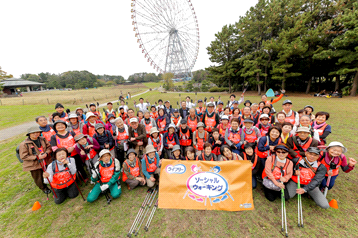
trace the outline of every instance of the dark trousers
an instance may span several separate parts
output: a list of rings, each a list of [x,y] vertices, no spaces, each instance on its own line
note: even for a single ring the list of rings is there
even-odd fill
[[[264,190],[265,196],[268,200],[272,202],[275,201],[276,198],[280,198],[281,196],[281,191],[276,191],[269,189],[265,187],[264,186]],[[288,192],[286,187],[284,190],[285,196],[285,197],[286,202],[289,198]]]
[[[31,173],[31,175],[36,185],[42,190],[46,188],[47,186],[48,185],[44,184],[43,174],[43,170],[42,169],[39,169],[30,171]]]
[[[337,174],[336,176],[332,176],[330,180],[330,183],[328,187],[328,190],[332,189],[332,188],[334,185],[335,181],[338,176]],[[328,177],[325,177],[322,181],[320,186],[320,190],[325,189],[325,188],[327,184]]]
[[[74,198],[78,196],[79,192],[74,182],[70,186],[62,189],[54,189],[55,192],[57,196],[57,199],[55,196],[54,200],[56,204],[61,204],[67,197],[72,198]]]
[[[116,156],[120,163],[121,169],[123,164],[123,163],[125,160],[125,152],[123,148],[124,147],[120,148],[116,147],[116,152],[117,156]]]
[[[252,187],[254,190],[257,186],[257,182],[256,175],[252,175]]]
[[[181,156],[182,154],[185,158],[185,155],[186,157],[185,150],[188,146],[182,146],[181,144],[180,148],[181,146]]]
[[[82,161],[81,157],[79,155],[75,155],[74,157],[77,170],[81,175],[83,179],[87,179],[88,178],[86,173],[84,169],[84,163]],[[90,172],[89,170],[88,172]]]

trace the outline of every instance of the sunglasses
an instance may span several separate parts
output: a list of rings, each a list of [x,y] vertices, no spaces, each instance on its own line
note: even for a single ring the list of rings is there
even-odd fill
[[[289,152],[286,151],[276,151],[276,154],[285,154]]]

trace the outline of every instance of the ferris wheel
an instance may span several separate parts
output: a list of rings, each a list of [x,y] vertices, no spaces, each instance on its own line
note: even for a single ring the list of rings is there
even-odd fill
[[[191,0],[132,0],[131,6],[133,31],[135,31],[135,36],[144,56],[150,64],[157,72],[164,73],[171,72],[177,77],[192,77],[191,71],[195,64],[198,55],[200,38],[198,21]]]

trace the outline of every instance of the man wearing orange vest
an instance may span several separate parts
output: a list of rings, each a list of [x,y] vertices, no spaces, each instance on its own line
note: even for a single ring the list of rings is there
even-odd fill
[[[147,144],[147,139],[145,127],[144,125],[138,123],[138,119],[134,117],[130,119],[130,126],[128,130],[129,137],[128,142],[129,140],[129,147],[134,149],[139,157],[143,155],[145,147]]]
[[[291,179],[292,179],[286,186],[288,191],[289,197],[292,198],[297,194],[302,194],[307,193],[311,196],[318,206],[325,209],[329,209],[329,205],[327,200],[323,193],[320,191],[319,187],[322,181],[325,177],[327,170],[324,165],[317,161],[320,156],[320,150],[316,147],[309,147],[305,153],[305,157],[291,159],[294,165],[294,174]],[[297,188],[298,178],[300,179],[300,189]]]
[[[280,100],[281,100],[285,93],[285,90],[282,90],[280,95],[279,97],[275,99],[267,100],[267,98],[266,94],[262,95],[261,98],[262,101],[266,103],[264,104],[272,107],[272,103],[273,104],[279,101]]]
[[[194,108],[192,108],[189,110],[189,114],[186,119],[187,121],[188,126],[192,131],[193,133],[197,128],[197,126],[200,121],[199,117],[197,115],[196,117],[196,112]]]
[[[310,133],[310,131],[308,127],[298,127],[297,131],[296,131],[298,135],[297,137],[295,136],[289,137],[287,140],[287,145],[289,148],[289,156],[292,160],[292,158],[300,157],[304,157],[305,155],[306,150],[310,147],[317,147],[319,142],[315,139],[311,137],[309,137]]]
[[[97,199],[101,192],[103,192],[109,189],[112,197],[117,199],[121,194],[121,186],[119,181],[120,175],[120,164],[118,160],[112,157],[110,151],[107,149],[103,149],[99,155],[99,160],[94,166],[95,170],[91,170],[91,175],[92,173],[91,179],[93,182],[97,182],[93,188],[88,195],[87,200],[89,202],[93,202]]]
[[[289,100],[285,100],[282,105],[283,108],[282,112],[284,112],[286,116],[285,121],[288,122],[289,122],[295,126],[298,126],[299,124],[299,114],[291,109],[292,109],[292,102]]]
[[[177,132],[182,155],[186,154],[185,153],[185,150],[187,147],[192,145],[192,133],[191,129],[187,126],[187,122],[184,118],[183,120],[182,118],[180,127],[178,131],[179,132]]]
[[[202,122],[204,122],[205,126],[205,130],[209,132],[210,134],[212,131],[212,129],[216,128],[218,124],[219,126],[220,120],[220,118],[216,112],[215,114],[214,105],[214,104],[210,102],[207,106],[208,106],[207,110],[208,111],[204,113]]]
[[[200,121],[202,121],[204,114],[206,110],[205,106],[204,108],[203,105],[203,100],[199,99],[198,102],[198,107],[196,107],[196,112],[195,112],[198,117],[199,117]]]

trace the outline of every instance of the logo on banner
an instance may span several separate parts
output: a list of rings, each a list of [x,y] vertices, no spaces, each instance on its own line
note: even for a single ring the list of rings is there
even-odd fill
[[[225,202],[224,201],[229,198],[235,201],[228,191],[229,187],[227,180],[223,176],[219,175],[221,170],[220,166],[211,167],[210,170],[206,172],[202,171],[201,168],[196,165],[192,165],[191,170],[194,174],[190,176],[187,180],[186,184],[187,186],[187,190],[183,198],[184,199],[188,197],[193,200],[200,203],[204,203],[205,207],[207,204],[207,200],[209,200],[211,207],[215,203]]]

